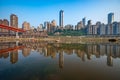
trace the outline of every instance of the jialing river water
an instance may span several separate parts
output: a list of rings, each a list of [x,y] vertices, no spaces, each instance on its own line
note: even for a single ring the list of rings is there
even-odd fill
[[[57,43],[37,42],[26,43],[10,42],[4,43],[6,42],[2,43],[0,43],[0,80],[120,80],[120,44],[113,43],[109,43],[91,44],[93,43],[81,44],[78,43],[74,44],[61,44]]]

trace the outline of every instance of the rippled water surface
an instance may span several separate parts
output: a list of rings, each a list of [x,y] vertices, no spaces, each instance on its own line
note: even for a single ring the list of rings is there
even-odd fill
[[[10,43],[0,43],[0,80],[120,80],[120,45],[118,44],[113,43],[101,44],[66,44],[50,43],[44,42],[26,43],[8,42]]]

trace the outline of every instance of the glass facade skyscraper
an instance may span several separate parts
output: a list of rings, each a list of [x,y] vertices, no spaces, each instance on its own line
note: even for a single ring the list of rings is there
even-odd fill
[[[59,26],[63,28],[63,15],[64,11],[62,10],[60,10],[59,15]]]
[[[114,13],[109,13],[108,16],[108,24],[109,24],[113,23],[114,19]]]

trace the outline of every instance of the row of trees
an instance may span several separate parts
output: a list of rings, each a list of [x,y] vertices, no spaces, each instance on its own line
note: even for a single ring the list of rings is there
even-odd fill
[[[62,36],[77,36],[86,35],[85,30],[86,29],[76,30],[72,30],[74,29],[69,30],[63,29],[64,30],[59,29],[57,30],[53,33],[48,33],[49,36],[55,36],[57,32],[58,33],[60,33],[57,35]]]

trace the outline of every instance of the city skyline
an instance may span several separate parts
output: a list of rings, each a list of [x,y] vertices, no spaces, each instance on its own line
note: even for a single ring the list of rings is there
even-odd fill
[[[114,12],[112,13],[116,14],[114,16],[114,21],[120,21],[119,13],[120,15],[119,6],[120,8],[119,3],[120,1],[118,0],[83,0],[68,0],[70,1],[64,0],[38,0],[34,1],[32,0],[28,2],[29,1],[17,0],[19,1],[7,0],[1,0],[0,7],[0,19],[8,19],[10,22],[10,17],[9,17],[12,13],[17,15],[19,19],[18,21],[19,23],[19,27],[22,27],[22,23],[25,21],[29,22],[31,25],[36,27],[40,24],[42,23],[42,24],[46,21],[50,21],[55,20],[57,21],[57,25],[59,25],[59,12],[61,9],[64,10],[64,26],[68,24],[76,25],[77,23],[78,22],[82,20],[82,18],[86,17],[86,24],[88,20],[92,20],[92,24],[94,24],[98,21],[102,21],[100,22],[107,24],[107,17],[108,13]]]

